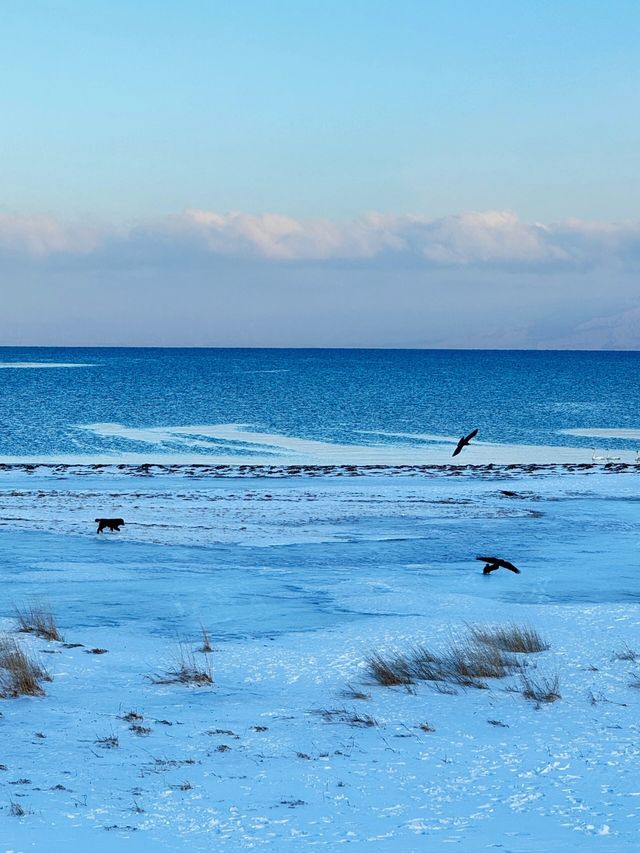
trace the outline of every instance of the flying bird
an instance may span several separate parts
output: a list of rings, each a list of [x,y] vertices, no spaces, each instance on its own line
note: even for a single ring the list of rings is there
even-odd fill
[[[517,574],[522,573],[515,565],[508,561],[500,558],[488,556],[477,556],[476,559],[482,561],[486,564],[483,569],[483,574],[488,575],[492,572],[500,568],[504,568]]]
[[[468,445],[473,438],[477,435],[479,430],[477,428],[467,435],[461,438],[460,439],[452,455],[454,457],[459,454],[464,447]]]

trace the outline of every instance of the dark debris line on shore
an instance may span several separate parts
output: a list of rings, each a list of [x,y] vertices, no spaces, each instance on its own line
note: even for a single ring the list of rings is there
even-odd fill
[[[178,464],[147,463],[141,464],[112,463],[82,464],[26,463],[0,463],[0,472],[73,476],[78,476],[107,473],[133,476],[179,474],[194,477],[240,478],[244,477],[343,476],[370,476],[381,475],[414,476],[418,475],[449,476],[493,476],[500,477],[523,474],[570,473],[611,473],[640,471],[640,463],[553,463],[539,464],[531,463],[464,465],[249,465],[231,465],[198,463]]]

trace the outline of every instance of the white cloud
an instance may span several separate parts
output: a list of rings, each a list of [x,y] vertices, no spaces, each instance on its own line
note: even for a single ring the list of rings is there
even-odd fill
[[[7,253],[37,256],[102,254],[105,258],[126,256],[140,264],[171,252],[184,258],[192,251],[215,257],[262,259],[273,262],[374,261],[381,258],[433,267],[495,267],[537,269],[573,268],[580,269],[607,266],[635,266],[640,260],[640,223],[607,223],[572,220],[551,224],[525,223],[510,211],[469,212],[436,219],[409,215],[397,216],[371,213],[346,223],[327,219],[299,219],[279,214],[222,213],[200,210],[189,211],[129,228],[69,226],[50,216],[0,215],[0,249]]]
[[[550,225],[523,222],[514,213],[507,211],[472,212],[434,219],[416,216],[394,216],[372,213],[350,222],[338,222],[326,219],[300,220],[276,214],[252,215],[238,213],[226,214],[191,210],[160,223],[158,227],[167,237],[196,239],[213,254],[240,256],[246,255],[275,260],[353,260],[391,256],[419,261],[427,265],[459,267],[472,265],[525,266],[595,266],[608,263],[629,263],[640,258],[640,223],[623,224],[588,222],[573,220]]]
[[[389,227],[385,218],[374,214],[349,223],[340,223],[324,219],[297,220],[283,215],[271,213],[256,215],[234,213],[225,215],[206,211],[191,210],[170,219],[166,226],[171,231],[199,236],[211,252],[223,254],[249,254],[282,260],[348,258],[372,257],[386,250],[402,251],[405,247],[405,241]]]
[[[0,249],[10,252],[23,252],[31,255],[40,256],[64,252],[83,253],[98,247],[101,241],[101,236],[96,230],[81,226],[71,226],[61,222],[53,216],[41,215],[22,215],[0,214]]]

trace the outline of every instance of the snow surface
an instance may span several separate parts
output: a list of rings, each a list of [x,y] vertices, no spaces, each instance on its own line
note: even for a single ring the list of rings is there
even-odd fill
[[[44,697],[0,700],[0,850],[300,850],[304,849],[406,851],[441,850],[636,850],[640,803],[639,752],[640,658],[638,472],[490,471],[457,476],[289,476],[197,477],[173,471],[155,475],[90,470],[38,468],[0,471],[0,626],[39,656],[53,677]],[[528,657],[532,674],[559,675],[561,700],[538,706],[515,691],[516,676],[489,683],[489,689],[439,692],[424,682],[407,689],[367,684],[364,661],[372,651],[406,651],[419,642],[441,651],[469,625],[535,625],[551,649]],[[70,647],[17,633],[12,609],[36,602],[50,606]],[[181,649],[214,668],[214,686],[154,683],[175,664]],[[474,556],[485,551],[509,558],[523,570],[518,577],[502,570],[486,578]],[[94,517],[124,516],[121,533],[96,535]],[[214,652],[200,653],[202,624],[210,633]],[[123,717],[133,710],[144,719],[133,722],[149,730],[137,733]],[[343,694],[348,684],[369,696],[364,700]],[[369,727],[353,723],[354,714],[376,721]],[[10,803],[19,803],[27,814],[12,816]],[[118,738],[113,749],[100,740]]]

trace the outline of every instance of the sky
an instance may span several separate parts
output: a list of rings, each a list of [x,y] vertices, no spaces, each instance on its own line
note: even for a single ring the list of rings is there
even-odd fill
[[[0,33],[0,295],[0,345],[428,346],[640,348],[640,294],[636,285],[640,250],[640,61],[640,4],[635,0],[446,0],[261,0],[99,0],[4,0]]]

